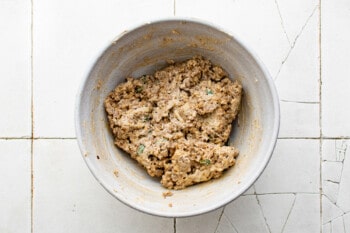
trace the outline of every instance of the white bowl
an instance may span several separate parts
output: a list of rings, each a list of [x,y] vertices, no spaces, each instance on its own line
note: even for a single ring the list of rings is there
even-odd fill
[[[80,148],[86,163],[97,180],[109,193],[127,205],[144,212],[155,215],[169,217],[182,217],[200,214],[216,209],[230,202],[246,191],[255,181],[263,171],[271,157],[277,138],[279,127],[279,103],[274,83],[264,65],[250,49],[234,36],[223,31],[212,25],[195,20],[181,19],[168,19],[145,24],[124,33],[114,42],[106,48],[90,69],[78,93],[76,111],[76,132]],[[221,178],[213,180],[177,191],[172,191],[174,195],[165,199],[162,194],[166,189],[162,187],[158,180],[150,177],[142,167],[114,145],[112,135],[109,129],[103,102],[108,93],[129,76],[138,77],[144,74],[151,74],[156,70],[165,66],[167,60],[183,61],[195,55],[201,55],[224,68],[233,80],[240,80],[244,89],[244,95],[241,112],[230,137],[229,144],[237,147],[240,151],[236,165],[228,170]],[[117,177],[113,171],[118,171]]]

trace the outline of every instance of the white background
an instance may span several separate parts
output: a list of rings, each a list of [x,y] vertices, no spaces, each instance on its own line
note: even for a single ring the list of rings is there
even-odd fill
[[[301,232],[350,233],[350,155],[346,148],[350,145],[350,0],[190,0],[152,0],[146,1],[122,0],[0,0],[0,232],[36,233],[57,232],[108,232],[215,233],[260,233]],[[120,33],[136,24],[175,15],[198,18],[212,22],[237,34],[257,52],[267,66],[275,81],[280,96],[281,112],[281,128],[278,143],[272,159],[264,173],[251,189],[236,201],[214,212],[195,217],[175,220],[150,216],[133,210],[114,199],[95,181],[82,159],[76,143],[73,122],[75,95],[85,72],[98,53]]]

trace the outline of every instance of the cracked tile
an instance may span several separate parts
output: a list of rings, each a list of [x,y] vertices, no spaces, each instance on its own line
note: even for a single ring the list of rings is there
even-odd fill
[[[79,0],[74,2],[67,0],[54,0],[52,1],[39,1],[34,4],[34,56],[33,60],[35,80],[34,78],[35,137],[74,137],[74,107],[77,90],[80,83],[92,64],[100,53],[117,35],[135,25],[156,18],[168,17],[173,15],[173,1],[152,0],[141,2],[136,0],[126,1],[119,1],[107,0],[99,4],[91,0]],[[157,14],[148,14],[144,12],[157,12]]]
[[[268,232],[272,233],[287,232],[296,233],[294,232],[303,233],[318,232],[320,228],[320,217],[319,212],[320,202],[318,194],[267,194],[265,195],[258,195],[258,199],[253,195],[242,196],[235,201],[228,205],[226,207],[218,229],[223,229],[223,232],[229,232],[230,227],[240,233],[252,233],[257,232],[261,233]]]
[[[347,152],[348,140],[323,140],[322,147],[322,190],[329,200],[334,204],[338,202],[338,196],[340,189],[340,184],[344,166],[343,163]],[[350,189],[346,187],[347,184],[343,184],[341,188],[342,194],[340,201],[341,205],[350,206],[346,199],[346,195],[350,195]],[[345,178],[346,183],[348,178]]]
[[[295,0],[291,1],[285,0],[275,0],[278,4],[285,29],[290,40],[290,41],[294,41],[297,36],[310,15],[311,15],[314,9],[318,4],[318,0],[307,0],[309,1],[301,0]]]
[[[350,140],[324,140],[322,148],[322,165],[323,193],[326,194],[322,196],[323,210],[323,223],[331,221],[331,226],[332,232],[346,232],[344,228],[348,224],[348,219],[345,213],[350,211],[350,202],[349,198],[350,194],[350,156],[347,150]],[[330,182],[326,180],[337,180],[338,183]]]
[[[223,214],[223,215],[220,222],[216,232],[213,233],[238,233],[234,228],[234,226],[230,222],[225,214]]]
[[[322,233],[332,233],[331,224],[332,223],[329,223],[322,225]]]
[[[323,224],[330,222],[334,219],[335,219],[343,215],[345,213],[334,204],[326,197],[323,194],[322,199],[322,220]]]
[[[255,188],[253,184],[244,194],[254,194],[255,192]]]
[[[75,140],[35,140],[34,145],[34,207],[34,213],[33,225],[35,233],[48,232],[56,233],[67,232],[112,232],[156,232],[173,233],[173,219],[156,217],[139,212],[121,203],[104,190],[92,176],[82,158],[77,144]]]
[[[257,0],[243,1],[224,0],[220,2],[220,6],[214,7],[212,1],[208,0],[196,0],[192,1],[180,0],[176,0],[176,14],[179,16],[189,16],[206,20],[222,26],[240,37],[257,52],[268,68],[272,76],[275,76],[283,59],[287,54],[289,50],[289,43],[285,36],[280,20],[279,14],[274,1],[261,1]]]
[[[0,140],[0,188],[1,186],[0,194],[0,232],[23,233],[31,233],[31,180],[30,157],[31,159],[30,150],[30,140]]]
[[[242,196],[226,206],[224,213],[229,221],[235,228],[237,232],[242,233],[268,233],[269,231],[261,210],[255,195],[250,195],[246,196]]]
[[[320,232],[320,196],[317,194],[297,194],[294,206],[287,221],[283,231],[285,233],[294,233],[296,232],[301,233]]]
[[[350,213],[348,213],[344,215],[343,218],[345,228],[345,232],[348,232],[346,233],[350,232]]]
[[[0,121],[0,137],[27,137],[31,135],[31,29],[31,6],[30,1],[0,1],[0,28],[1,32],[0,41],[0,61],[1,65],[0,74],[0,106],[1,110]]]
[[[286,221],[295,201],[295,195],[293,194],[269,194],[267,195],[259,195],[258,197],[260,201],[261,207],[262,205],[262,210],[266,219],[266,221],[272,233],[282,232],[283,227],[286,222]]]
[[[338,140],[335,142],[335,146],[336,152],[335,161],[338,161],[343,162],[345,158],[345,156],[347,149],[348,145],[347,141],[343,140]]]
[[[345,158],[343,162],[343,165],[339,187],[339,191],[338,195],[337,204],[343,211],[348,212],[350,211],[350,163],[350,153],[347,151],[345,155]],[[349,141],[346,142],[349,143]]]
[[[184,218],[177,218],[176,226],[176,233],[211,233],[215,232],[215,231],[218,226],[219,222],[219,218],[222,212],[222,208],[219,209],[209,213],[192,217]]]
[[[325,139],[327,140],[323,140],[322,147],[322,160],[325,161],[332,161],[343,162],[345,157],[346,149],[347,151],[348,144],[346,140],[329,140]]]
[[[339,185],[338,183],[328,182],[330,181],[324,181],[323,179],[322,184],[322,190],[323,194],[325,194],[332,203],[336,203],[338,197]]]
[[[307,23],[303,31],[298,38],[288,57],[283,64],[275,82],[278,90],[280,99],[294,101],[315,102],[319,101],[319,49],[318,42],[319,38],[318,27],[318,15],[316,10]],[[307,59],[299,59],[303,57],[307,57]]]
[[[343,219],[342,217],[339,217],[335,219],[331,222],[332,230],[332,232],[337,233],[345,233],[345,229]]]
[[[331,162],[326,161],[322,162],[322,170],[323,174],[322,179],[325,181],[333,182],[334,183],[338,183],[340,182],[343,165],[343,163],[339,162]]]
[[[323,132],[324,136],[333,137],[346,136],[350,136],[350,110],[349,106],[350,92],[349,93],[350,81],[349,77],[350,75],[349,63],[350,39],[350,33],[343,28],[348,28],[350,24],[350,16],[349,12],[350,6],[350,1],[346,0],[339,0],[337,1],[322,1],[322,23],[321,21],[322,29],[321,31],[322,41],[321,45],[322,55],[322,118]]]
[[[279,137],[318,137],[320,132],[319,127],[319,104],[310,104],[290,102],[286,102],[280,101],[281,115],[281,121]]]
[[[270,162],[264,172],[255,184],[256,193],[275,193],[298,192],[306,192],[319,193],[319,159],[320,161],[319,152],[319,140],[289,139],[279,139],[276,146],[275,150]]]

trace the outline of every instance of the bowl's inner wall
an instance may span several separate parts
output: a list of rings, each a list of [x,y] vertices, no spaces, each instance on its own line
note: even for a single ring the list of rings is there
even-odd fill
[[[122,200],[142,210],[157,214],[182,216],[207,211],[225,203],[245,190],[262,169],[269,157],[267,151],[273,137],[274,118],[276,114],[273,104],[272,96],[264,73],[254,59],[234,38],[216,29],[200,23],[174,20],[147,24],[123,36],[109,47],[100,58],[93,68],[84,87],[81,99],[80,111],[82,143],[87,162],[92,171],[109,191]],[[138,77],[144,74],[151,74],[156,70],[165,66],[167,60],[183,61],[195,55],[201,55],[224,68],[233,80],[238,80],[242,83],[244,90],[244,96],[240,115],[231,134],[230,144],[241,150],[236,165],[227,171],[224,176],[219,179],[193,186],[181,191],[174,191],[174,195],[170,198],[164,199],[161,194],[166,190],[160,185],[159,180],[151,178],[140,166],[114,145],[112,135],[109,129],[103,103],[106,96],[111,91],[128,76]],[[114,174],[114,170],[118,170],[118,178]],[[169,208],[168,203],[172,203],[173,207]]]

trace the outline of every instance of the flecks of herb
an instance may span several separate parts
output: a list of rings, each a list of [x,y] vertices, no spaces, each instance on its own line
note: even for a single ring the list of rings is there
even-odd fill
[[[161,138],[160,141],[159,139],[157,143],[159,144],[164,143],[168,141],[169,140],[165,138]]]
[[[145,117],[144,115],[143,122],[145,122],[150,121],[151,117],[152,116],[147,115]]]
[[[144,84],[147,84],[147,78],[146,80],[147,76],[145,75],[144,75],[140,78],[141,80]]]
[[[213,91],[210,89],[206,89],[206,94],[209,95],[213,95]]]
[[[143,91],[143,87],[142,86],[138,86],[138,88],[137,86],[135,90],[136,92],[137,93],[141,93]]]
[[[211,164],[211,161],[208,159],[203,159],[205,160],[200,160],[199,163],[207,166]]]
[[[145,148],[146,147],[142,144],[140,144],[138,148],[137,153],[138,155],[142,154]]]

